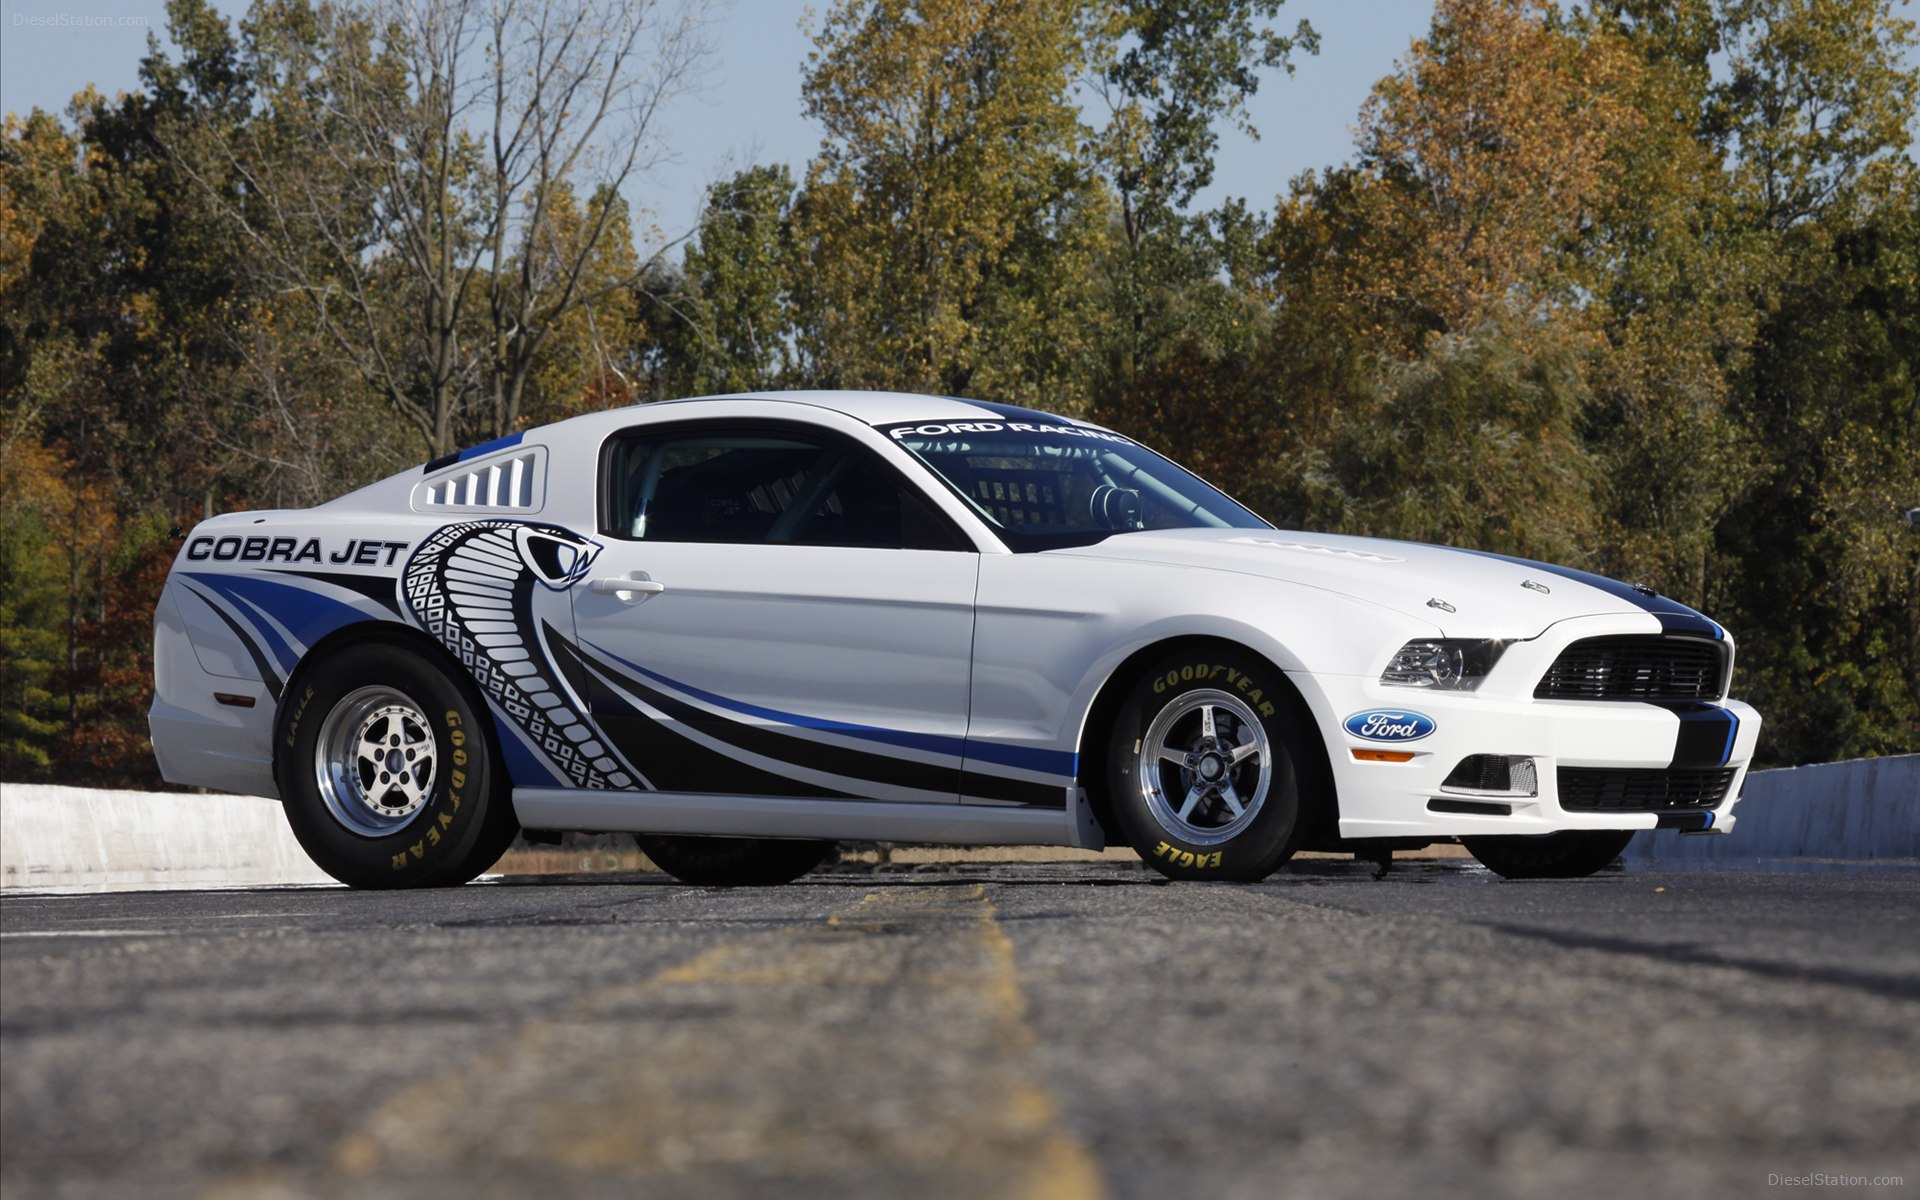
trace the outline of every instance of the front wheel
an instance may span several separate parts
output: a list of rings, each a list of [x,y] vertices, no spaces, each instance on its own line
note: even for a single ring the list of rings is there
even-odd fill
[[[635,840],[655,865],[682,882],[705,886],[774,886],[789,883],[819,866],[836,847],[834,842],[805,840],[635,834]]]
[[[406,646],[382,642],[351,646],[329,655],[298,680],[282,699],[283,718],[276,739],[276,773],[290,827],[310,858],[329,875],[355,888],[450,887],[470,880],[498,861],[517,832],[507,781],[491,747],[486,712],[472,692],[436,662]]]
[[[1495,836],[1462,838],[1463,846],[1488,869],[1507,879],[1569,879],[1590,876],[1613,862],[1622,853],[1633,836],[1633,831],[1562,831],[1557,833],[1535,836]]]
[[[1130,691],[1117,716],[1108,749],[1108,785],[1113,812],[1128,840],[1148,864],[1174,879],[1261,880],[1287,861],[1309,833],[1320,798],[1302,790],[1313,734],[1276,669],[1241,650],[1219,647],[1180,652],[1154,664]]]

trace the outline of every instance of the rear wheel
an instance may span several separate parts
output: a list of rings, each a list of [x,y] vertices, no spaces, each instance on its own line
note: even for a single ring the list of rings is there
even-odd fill
[[[1546,835],[1470,837],[1461,839],[1465,848],[1488,869],[1508,879],[1566,879],[1590,876],[1612,863],[1620,855],[1632,838],[1634,831],[1564,831]]]
[[[382,642],[351,646],[331,654],[298,679],[282,700],[282,719],[276,739],[276,774],[291,830],[314,862],[335,879],[358,888],[454,886],[469,881],[497,861],[517,832],[506,781],[492,748],[485,711],[471,691],[433,660],[405,646]]]
[[[705,886],[774,886],[790,882],[818,867],[837,846],[834,842],[804,840],[635,834],[636,841],[649,858],[665,872],[686,883]]]
[[[1301,785],[1313,735],[1277,670],[1242,650],[1223,646],[1181,651],[1154,664],[1130,691],[1119,712],[1108,745],[1108,783],[1113,812],[1128,840],[1150,865],[1172,878],[1248,881],[1265,877],[1289,859],[1310,830],[1320,797],[1304,794]]]

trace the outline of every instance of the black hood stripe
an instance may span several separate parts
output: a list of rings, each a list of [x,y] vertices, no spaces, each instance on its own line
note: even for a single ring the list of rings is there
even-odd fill
[[[1587,571],[1490,552],[1459,547],[1445,547],[1463,553],[1500,561],[1578,582],[1631,604],[1659,619],[1664,632],[1689,634],[1724,639],[1725,631],[1704,615],[1666,596],[1645,593],[1626,583]]]

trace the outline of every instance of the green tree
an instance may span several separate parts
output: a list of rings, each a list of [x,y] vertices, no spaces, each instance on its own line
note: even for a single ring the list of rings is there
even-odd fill
[[[786,166],[756,166],[741,171],[710,190],[695,241],[686,251],[682,297],[670,292],[656,298],[670,332],[669,362],[664,368],[671,394],[719,394],[772,388],[791,373],[795,331],[792,234],[788,224],[796,187]]]
[[[1906,0],[1721,0],[1720,39],[1731,77],[1717,87],[1713,127],[1734,157],[1736,180],[1750,191],[1767,225],[1777,230],[1816,217],[1860,190],[1873,191],[1872,174],[1897,171],[1912,142],[1913,118],[1920,78],[1904,57],[1915,45],[1915,22],[1898,15]]]
[[[1596,566],[1610,574],[1643,581],[1691,604],[1713,609],[1726,575],[1714,559],[1715,529],[1765,473],[1734,409],[1732,374],[1754,343],[1770,266],[1765,237],[1752,229],[1727,182],[1721,148],[1712,132],[1712,57],[1720,43],[1720,28],[1708,0],[1676,4],[1643,0],[1618,0],[1589,8],[1574,28],[1584,37],[1606,37],[1624,45],[1636,64],[1626,96],[1640,119],[1613,143],[1609,164],[1615,183],[1595,206],[1579,237],[1568,242],[1563,256],[1586,298],[1585,319],[1601,335],[1588,376],[1591,389],[1583,435],[1600,462],[1601,528]]]
[[[1538,0],[1441,0],[1428,37],[1415,43],[1394,74],[1378,84],[1362,115],[1358,164],[1297,181],[1262,242],[1279,356],[1273,394],[1302,410],[1277,425],[1297,431],[1262,485],[1282,507],[1350,530],[1512,550],[1594,565],[1595,465],[1576,428],[1589,396],[1588,362],[1598,343],[1580,311],[1581,291],[1565,251],[1612,196],[1618,177],[1614,150],[1639,124],[1626,95],[1636,79],[1635,63],[1614,35],[1577,36]]]
[[[21,780],[42,777],[52,765],[62,727],[63,591],[60,566],[61,550],[55,531],[49,527],[44,514],[56,510],[63,486],[57,461],[29,435],[12,429],[0,444],[0,471],[5,473],[0,490],[0,779]]]
[[[1057,251],[1083,238],[1075,223],[1097,211],[1075,159],[1081,132],[1069,93],[1083,57],[1081,9],[1069,0],[1017,3],[1007,0],[845,0],[827,14],[803,89],[807,113],[825,126],[826,138],[792,217],[798,253],[805,259],[797,295],[803,376],[825,384],[966,393],[985,358],[984,317],[989,308],[1067,329],[1087,283],[1051,269]],[[1001,367],[995,385],[1004,388],[1022,372]]]
[[[1114,324],[1110,354],[1118,386],[1131,385],[1160,347],[1184,340],[1193,329],[1216,333],[1225,322],[1206,320],[1232,308],[1215,285],[1225,265],[1213,217],[1187,211],[1196,193],[1212,183],[1220,123],[1231,123],[1258,139],[1245,108],[1267,70],[1293,71],[1293,53],[1318,53],[1318,35],[1305,20],[1286,36],[1263,23],[1276,18],[1285,0],[1205,0],[1175,6],[1151,0],[1128,0],[1094,8],[1088,54],[1107,119],[1091,139],[1094,158],[1116,197],[1115,218],[1118,234],[1105,261]]]

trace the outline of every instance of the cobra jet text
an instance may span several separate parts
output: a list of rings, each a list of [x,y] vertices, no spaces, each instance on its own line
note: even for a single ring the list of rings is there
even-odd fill
[[[300,539],[290,537],[240,536],[213,537],[203,535],[193,539],[187,547],[186,558],[194,560],[257,562],[307,562],[379,566],[393,566],[399,554],[409,548],[410,542],[380,541],[354,539],[329,554],[324,552],[319,537]]]

